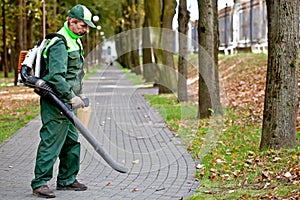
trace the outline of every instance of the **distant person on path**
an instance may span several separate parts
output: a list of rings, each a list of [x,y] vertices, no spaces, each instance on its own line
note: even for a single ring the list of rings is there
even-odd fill
[[[42,126],[40,130],[40,142],[37,151],[36,161],[34,174],[35,176],[31,183],[34,195],[46,198],[55,198],[55,193],[47,185],[48,181],[53,178],[53,167],[58,157],[60,159],[57,180],[57,190],[68,190],[83,191],[87,189],[87,186],[79,182],[76,178],[79,171],[80,159],[80,144],[78,141],[78,133],[76,127],[63,115],[59,109],[54,106],[45,99],[41,98],[40,102],[41,112]],[[46,70],[42,79],[49,84],[61,100],[72,105],[72,109],[76,113],[78,108],[84,107],[82,91],[82,79],[84,75],[83,66],[84,60],[83,47],[80,39],[84,36],[89,26],[93,28],[97,27],[92,23],[92,13],[84,6],[79,4],[73,7],[69,12],[67,20],[62,28],[57,32],[66,38],[66,45],[62,38],[57,37],[53,38],[47,46],[43,55]]]

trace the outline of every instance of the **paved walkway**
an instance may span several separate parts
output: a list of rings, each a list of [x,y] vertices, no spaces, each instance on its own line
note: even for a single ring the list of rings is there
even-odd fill
[[[85,94],[89,97],[92,104],[92,115],[89,124],[89,129],[103,146],[116,161],[129,169],[129,174],[123,174],[115,171],[104,162],[81,135],[80,140],[82,144],[81,168],[78,180],[88,185],[89,189],[83,192],[67,191],[55,191],[57,199],[69,200],[80,199],[104,199],[120,199],[124,200],[128,199],[185,199],[193,194],[197,185],[194,179],[195,163],[182,145],[182,141],[174,136],[162,118],[148,103],[144,98],[143,94],[150,93],[154,94],[158,91],[152,88],[144,89],[138,89],[130,83],[121,70],[114,66],[102,68],[84,84]],[[20,199],[24,200],[31,199],[40,199],[32,195],[30,182],[33,177],[36,150],[39,139],[38,132],[41,125],[40,117],[37,117],[0,145],[0,199],[11,200]],[[57,161],[55,169],[54,177],[49,183],[49,187],[54,189],[56,184],[55,179],[57,172]]]

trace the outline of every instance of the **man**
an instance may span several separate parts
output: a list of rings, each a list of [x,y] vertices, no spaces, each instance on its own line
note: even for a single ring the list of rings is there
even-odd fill
[[[33,190],[33,194],[45,198],[55,198],[54,192],[47,186],[47,182],[53,177],[53,167],[57,159],[60,159],[56,190],[69,190],[82,191],[87,189],[87,186],[77,181],[76,177],[79,171],[80,157],[80,144],[78,141],[78,133],[75,127],[65,116],[61,114],[60,110],[45,99],[41,98],[40,102],[41,108],[42,127],[40,131],[40,141],[37,152],[35,171],[35,178],[31,181],[31,186]],[[91,12],[84,5],[76,5],[69,11],[68,18],[58,33],[64,36],[66,40],[66,45],[62,38],[56,37],[51,40],[44,51],[43,55],[46,70],[42,79],[49,84],[60,99],[71,104],[75,114],[77,108],[84,107],[82,91],[82,79],[84,75],[83,66],[84,61],[82,44],[80,38],[86,33],[88,26],[95,28],[91,20],[92,16]]]

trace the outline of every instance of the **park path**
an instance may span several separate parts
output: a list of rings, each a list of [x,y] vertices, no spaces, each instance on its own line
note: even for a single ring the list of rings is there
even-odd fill
[[[81,168],[78,180],[88,185],[88,190],[83,192],[67,191],[55,191],[57,199],[69,200],[80,199],[114,199],[129,199],[186,199],[194,193],[198,183],[194,180],[195,168],[195,162],[184,148],[183,143],[179,138],[175,137],[173,132],[169,130],[164,120],[148,103],[144,98],[143,94],[157,94],[157,88],[138,88],[131,84],[122,71],[116,65],[103,67],[91,77],[84,82],[84,93],[89,97],[92,107],[92,113],[88,128],[111,156],[119,163],[129,168],[129,173],[123,174],[115,171],[107,165],[81,135],[80,140],[82,145],[81,152]],[[0,199],[7,200],[23,199],[39,199],[33,195],[30,186],[30,182],[33,177],[36,150],[39,139],[38,133],[41,125],[40,117],[37,117],[22,128],[0,145]],[[55,177],[57,173],[57,161],[54,173],[54,177],[49,183],[49,187],[55,189]]]

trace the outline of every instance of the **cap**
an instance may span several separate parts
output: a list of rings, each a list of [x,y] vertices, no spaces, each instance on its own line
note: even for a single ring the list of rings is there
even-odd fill
[[[70,11],[68,15],[70,17],[78,19],[83,21],[89,26],[93,28],[96,28],[92,21],[92,14],[88,8],[86,8],[86,6],[79,4],[75,6],[74,6]]]

